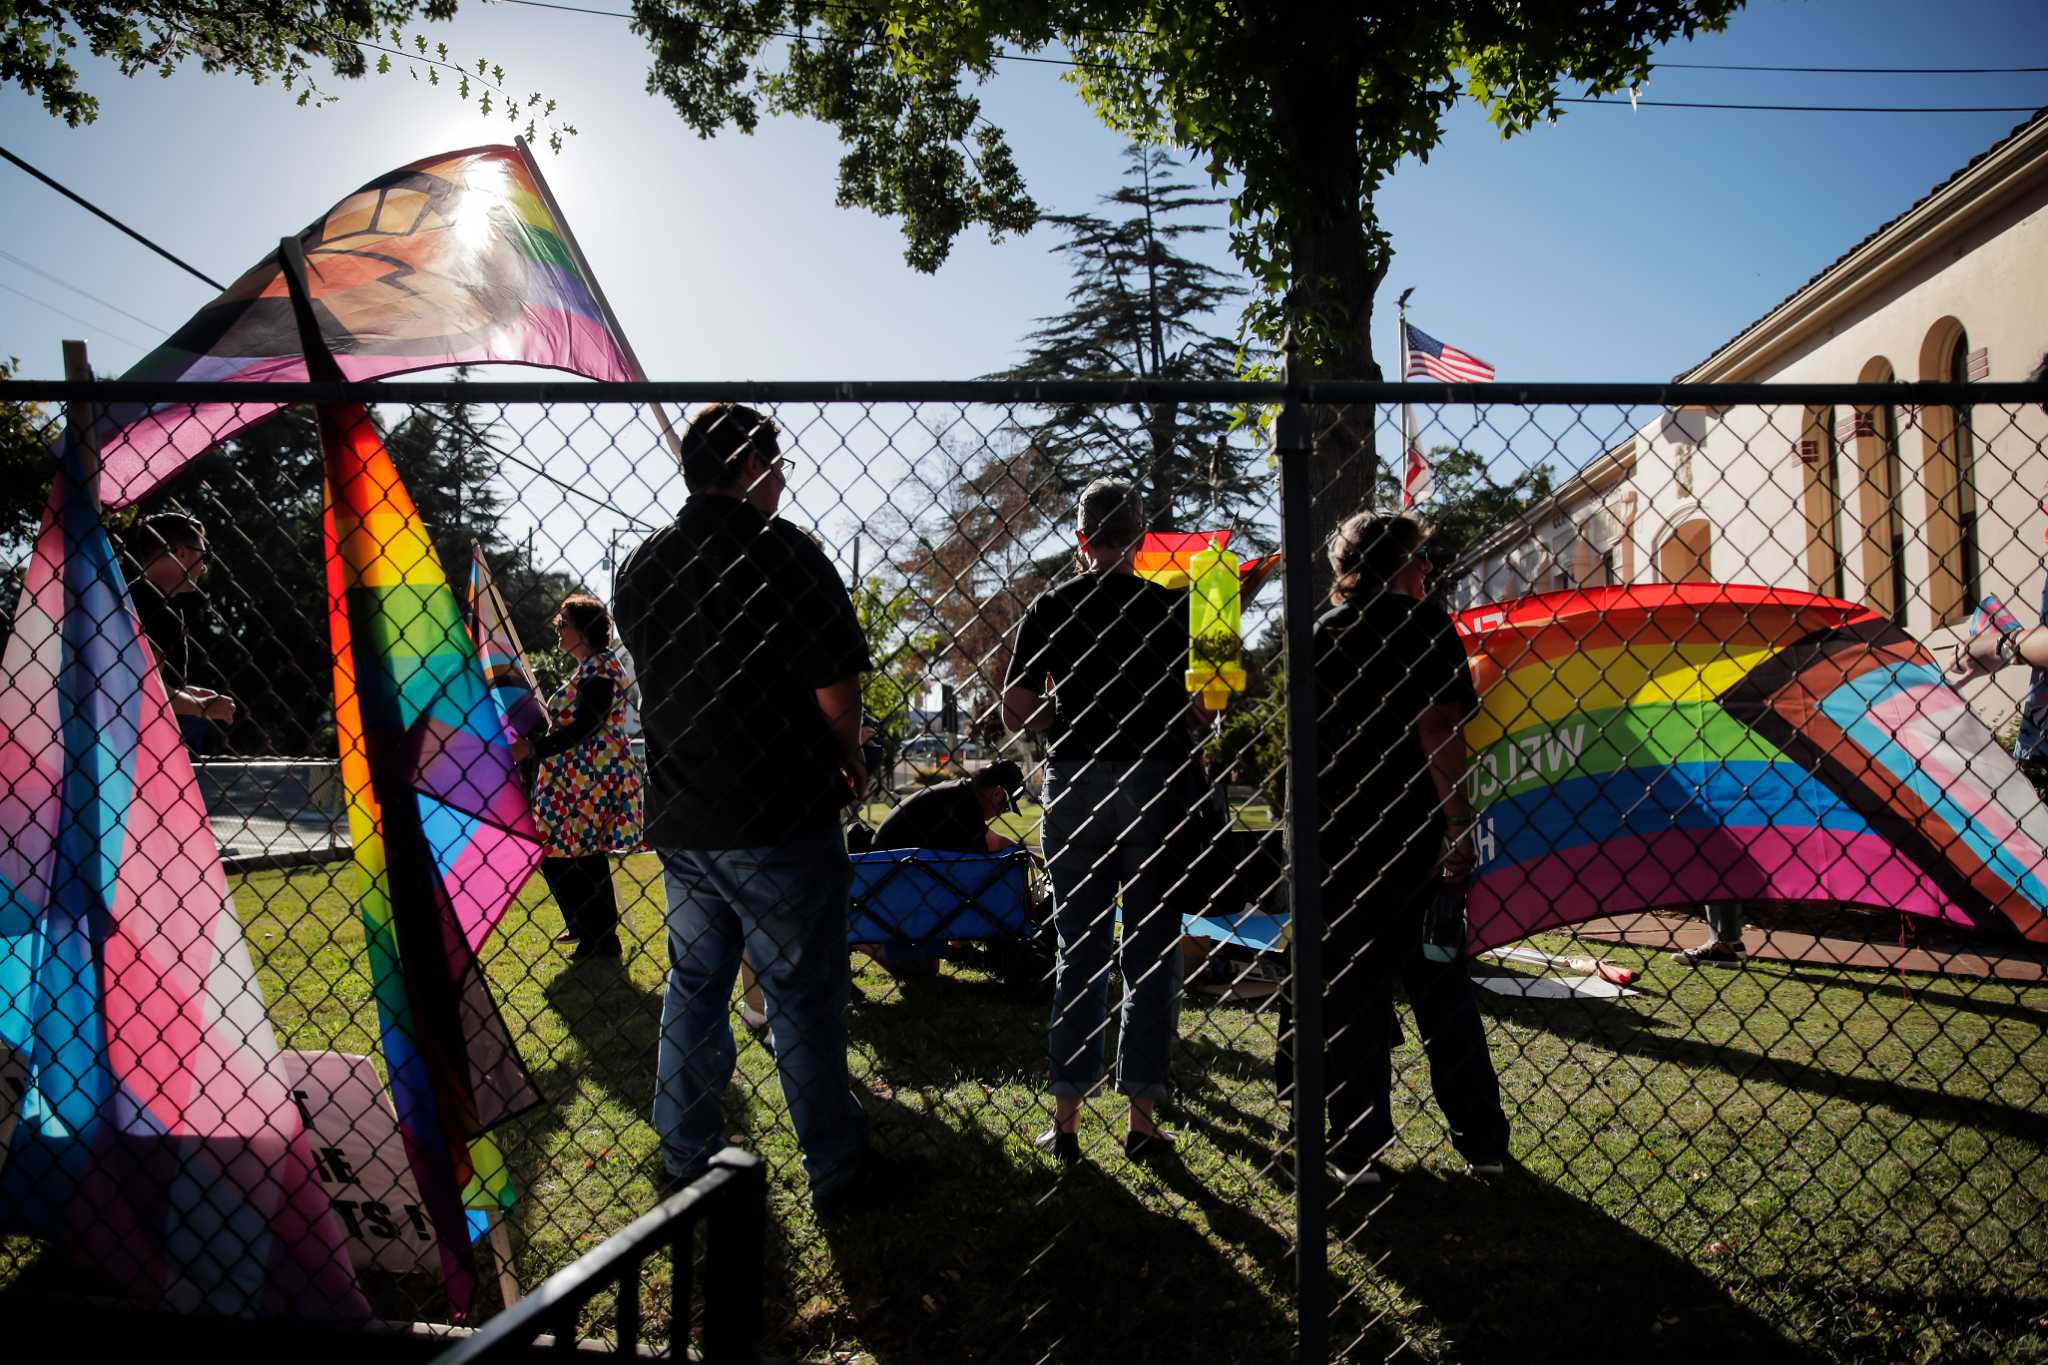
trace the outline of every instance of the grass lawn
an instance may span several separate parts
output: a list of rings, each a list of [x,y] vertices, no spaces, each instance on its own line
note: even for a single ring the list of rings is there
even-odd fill
[[[2048,988],[1843,972],[1758,963],[1738,972],[1695,972],[1627,950],[1601,951],[1645,972],[1644,993],[1624,1001],[1483,1000],[1521,1167],[1486,1183],[1467,1176],[1437,1128],[1413,1031],[1397,1057],[1401,1181],[1373,1197],[1343,1193],[1328,1204],[1333,1345],[1362,1360],[1408,1350],[1430,1360],[1699,1359],[2036,1360],[2048,1355],[2048,1038]],[[1294,1212],[1284,1110],[1274,1098],[1272,1010],[1188,997],[1169,1121],[1187,1140],[1177,1169],[1133,1168],[1116,1145],[1120,1105],[1097,1100],[1083,1132],[1090,1163],[1064,1178],[1031,1141],[1049,1112],[1041,1087],[1046,989],[966,962],[906,987],[856,956],[852,1060],[883,1146],[924,1167],[898,1207],[845,1226],[821,1227],[810,1215],[772,1057],[744,1035],[728,1107],[735,1137],[771,1162],[768,1349],[811,1360],[1283,1360],[1293,1349]],[[537,878],[486,948],[490,977],[547,1105],[500,1132],[522,1196],[511,1225],[519,1278],[530,1287],[650,1206],[659,1162],[648,1116],[664,960],[656,861],[639,855],[620,871],[626,963],[572,966],[550,938],[560,923]],[[280,1037],[287,1046],[375,1052],[375,1020],[344,863],[243,878],[237,895]],[[372,1287],[391,1316],[441,1317],[431,1283],[383,1281]],[[602,1305],[585,1330],[607,1331]]]

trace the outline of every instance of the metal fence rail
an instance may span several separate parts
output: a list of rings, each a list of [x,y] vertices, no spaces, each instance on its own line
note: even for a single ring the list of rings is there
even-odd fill
[[[521,1358],[546,1335],[556,1347],[574,1343],[581,1311],[600,1293],[610,1289],[619,1308],[615,1349],[625,1355],[639,1354],[641,1326],[638,1314],[642,1273],[654,1252],[667,1252],[670,1268],[667,1322],[689,1321],[692,1299],[699,1296],[704,1306],[702,1359],[711,1365],[747,1365],[756,1359],[761,1297],[762,1232],[766,1213],[766,1170],[758,1157],[735,1148],[714,1156],[709,1171],[546,1282],[439,1359],[446,1365],[470,1365]],[[704,1231],[702,1296],[693,1295],[693,1247],[699,1227]],[[673,1337],[667,1339],[669,1358],[684,1358]]]
[[[634,684],[605,724],[644,768],[692,625],[681,606],[636,606],[657,563],[709,602],[724,590],[660,557],[687,490],[654,403],[682,430],[695,404],[758,406],[774,422],[790,563],[820,552],[815,580],[766,638],[794,657],[822,651],[846,613],[870,665],[867,781],[843,817],[872,832],[914,795],[1018,764],[1022,790],[993,803],[991,829],[1027,848],[897,875],[888,852],[856,855],[848,895],[884,932],[859,939],[839,989],[856,1110],[799,1020],[791,923],[746,942],[760,1003],[674,982],[719,981],[752,924],[799,894],[772,861],[610,855],[619,957],[560,942],[565,910],[593,893],[553,865],[468,943],[454,1067],[507,1038],[512,1058],[475,1064],[486,1110],[497,1104],[475,1185],[472,1314],[500,1328],[723,1351],[717,1308],[644,1213],[677,1170],[676,1110],[654,1107],[693,1066],[718,1097],[692,1111],[760,1157],[764,1350],[772,1356],[1079,1360],[1188,1353],[1299,1360],[1525,1355],[1533,1323],[1591,1313],[1623,1340],[1830,1358],[2024,1358],[2048,1350],[2048,814],[2012,752],[2030,681],[2007,667],[1984,679],[1942,681],[1986,599],[2042,619],[2048,398],[2040,386],[411,383],[266,388],[280,415],[242,428],[247,386],[0,384],[0,402],[35,405],[53,442],[65,404],[223,439],[160,484],[109,441],[106,512],[124,583],[146,580],[150,515],[177,510],[204,523],[203,591],[169,594],[191,639],[182,681],[233,697],[233,721],[188,725],[205,808],[183,848],[127,830],[112,855],[144,883],[192,885],[204,817],[321,825],[351,788],[329,605],[342,601],[357,641],[465,642],[421,590],[410,605],[353,608],[324,542],[319,405],[366,404],[441,573],[460,597],[481,562],[560,725],[573,711],[577,662],[552,624],[586,592],[615,614]],[[45,487],[0,498],[10,601],[0,760],[12,792],[51,780],[72,798],[0,809],[0,1296],[123,1282],[181,1308],[259,1309],[236,1288],[275,1265],[263,1225],[226,1220],[206,1238],[172,1195],[238,1168],[217,1147],[155,1147],[114,1088],[84,1098],[58,987],[118,1014],[139,976],[187,972],[197,941],[244,944],[255,992],[208,1016],[275,1061],[351,1264],[356,1307],[396,1321],[449,1321],[459,1308],[418,1154],[365,890],[395,883],[345,861],[230,871],[232,921],[166,915],[127,957],[124,927],[145,923],[46,832],[106,806],[65,789],[60,645],[88,656],[81,601],[45,586],[33,562]],[[1246,571],[1241,690],[1169,759],[1118,751],[1112,773],[1018,730],[1022,692],[1049,697],[1072,734],[1088,709],[1061,678],[1143,677],[1186,693],[1180,616],[1170,643],[1109,612],[1088,650],[1028,646],[1025,623],[1081,577],[1076,521],[1083,488],[1105,475],[1133,484],[1154,529],[1229,532]],[[1429,537],[1390,559],[1365,541],[1359,583],[1332,571],[1327,546],[1362,498],[1397,507],[1409,404],[1436,490],[1417,508]],[[736,729],[711,744],[731,775],[712,784],[705,819],[768,807],[805,760],[777,732]],[[64,1202],[26,1172],[68,1169],[53,1115],[99,1119],[136,1180],[117,1205]],[[1450,963],[1422,953],[1447,835],[1477,860]],[[1454,711],[1456,796],[1420,768],[1425,712]],[[1125,1155],[1125,1097],[1160,1094],[1157,1117],[1180,1141]],[[693,706],[749,702],[769,686],[740,653]],[[548,1279],[601,1245],[636,1274],[570,1291]],[[847,1122],[889,1159],[850,1176],[821,1156]],[[176,1254],[129,1266],[107,1248],[166,1226]],[[721,897],[773,890],[733,921],[692,906],[722,876]],[[1072,1144],[1054,1138],[1061,1089],[1085,1091]],[[1145,1074],[1147,1030],[1167,1029],[1167,1084]],[[971,899],[975,939],[904,925],[954,925]],[[1507,1123],[1506,1152],[1487,1138],[1489,1094]],[[539,1103],[510,1103],[513,1060]]]

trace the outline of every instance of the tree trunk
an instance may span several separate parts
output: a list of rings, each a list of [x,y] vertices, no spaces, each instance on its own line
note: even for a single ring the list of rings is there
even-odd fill
[[[1340,49],[1274,83],[1276,126],[1297,184],[1311,192],[1287,242],[1291,260],[1290,305],[1306,322],[1307,353],[1296,374],[1303,379],[1370,381],[1382,378],[1371,354],[1370,333],[1373,298],[1387,270],[1387,258],[1367,239],[1362,206],[1370,187],[1357,139],[1356,102],[1361,63]],[[1323,545],[1343,518],[1370,505],[1376,470],[1373,406],[1320,406],[1310,413],[1316,440],[1312,462],[1313,524],[1318,545]],[[1329,571],[1319,554],[1316,569],[1319,587]]]

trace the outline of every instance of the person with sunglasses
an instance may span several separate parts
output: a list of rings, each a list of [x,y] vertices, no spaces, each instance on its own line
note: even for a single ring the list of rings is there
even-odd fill
[[[790,467],[773,421],[750,406],[717,402],[695,412],[678,442],[689,497],[673,522],[642,542],[619,570],[613,607],[618,630],[637,666],[647,758],[646,841],[660,857],[666,886],[669,969],[662,1009],[653,1113],[669,1190],[701,1175],[726,1139],[722,1095],[734,1072],[735,1048],[727,1007],[744,952],[759,976],[784,1093],[819,1215],[851,1214],[902,1195],[901,1166],[870,1147],[868,1115],[851,1089],[847,1055],[851,984],[847,940],[852,871],[839,821],[866,781],[859,746],[860,676],[873,666],[849,593],[830,560],[809,535],[778,515]]]

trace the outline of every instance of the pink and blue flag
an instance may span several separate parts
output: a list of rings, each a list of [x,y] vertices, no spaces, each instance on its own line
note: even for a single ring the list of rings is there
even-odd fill
[[[244,1315],[367,1317],[332,1208],[317,1175],[183,740],[93,499],[91,477],[73,449],[60,466],[0,666],[0,1043],[24,1078],[0,1162],[0,1228],[45,1239],[89,1273],[156,1306]]]

